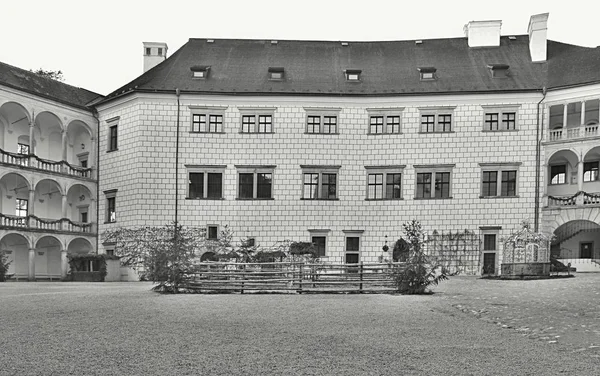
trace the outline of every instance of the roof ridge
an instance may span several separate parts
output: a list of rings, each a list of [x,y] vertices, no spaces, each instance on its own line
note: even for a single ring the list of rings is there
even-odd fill
[[[313,40],[309,39],[283,39],[272,37],[274,38],[218,38],[206,37],[202,38],[198,37],[192,37],[188,39],[188,42],[205,41],[207,40],[220,41],[267,42],[273,41],[284,42],[295,42],[326,43],[339,43],[343,42],[352,43],[386,43],[401,42],[428,41],[453,40],[462,39],[466,39],[466,36],[458,36],[454,37],[427,38],[405,39],[377,40],[365,40],[361,41],[344,39],[340,40],[327,40],[317,39]],[[518,36],[528,37],[528,34],[507,34],[505,35],[501,35],[501,38],[508,38],[513,36],[520,37]]]

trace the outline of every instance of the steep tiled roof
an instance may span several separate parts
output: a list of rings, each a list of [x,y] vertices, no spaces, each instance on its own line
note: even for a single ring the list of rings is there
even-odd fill
[[[148,91],[171,91],[178,88],[183,92],[254,94],[380,95],[536,90],[542,88],[545,75],[545,64],[531,64],[527,36],[519,36],[514,40],[502,36],[500,48],[468,48],[467,38],[438,39],[424,40],[419,45],[413,41],[349,42],[346,47],[341,42],[318,41],[279,41],[275,44],[264,40],[217,40],[209,44],[206,39],[191,39],[172,56],[157,66],[108,96],[110,98],[131,90]],[[509,78],[491,78],[488,64],[506,64],[510,66]],[[418,67],[436,67],[437,80],[420,81]],[[207,79],[192,79],[192,66],[211,66]],[[278,81],[268,80],[268,67],[284,67],[285,79]],[[362,71],[360,82],[347,82],[343,71],[349,69],[357,69]]]
[[[0,85],[6,86],[20,90],[76,107],[85,108],[96,100],[101,99],[102,95],[90,91],[85,89],[75,87],[55,80],[40,76],[32,72],[0,62]]]
[[[552,41],[548,41],[548,88],[552,88],[565,87],[600,82],[600,47],[593,48],[589,48],[578,46]]]
[[[402,95],[528,91],[600,81],[599,49],[584,48],[548,40],[548,62],[532,64],[529,49],[529,38],[526,34],[513,37],[500,37],[500,47],[469,48],[467,38],[434,39],[420,41],[347,42],[319,41],[292,41],[284,40],[273,43],[269,40],[243,40],[217,39],[210,42],[205,39],[191,39],[168,59],[131,82],[107,96],[106,101],[132,91],[158,92],[179,89],[183,92],[248,95],[260,94],[309,95]],[[490,66],[509,65],[508,77],[492,78],[490,71]],[[424,67],[435,68],[436,80],[421,80],[418,69]],[[192,79],[192,67],[209,67],[207,79]],[[269,67],[280,67],[284,69],[284,80],[269,80]],[[362,70],[360,82],[347,82],[344,70]]]

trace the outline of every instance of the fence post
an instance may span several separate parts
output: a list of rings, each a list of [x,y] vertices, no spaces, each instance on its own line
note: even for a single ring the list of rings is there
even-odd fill
[[[241,290],[241,294],[244,294],[244,280],[246,279],[245,272],[245,264],[243,264],[241,265],[242,269],[242,279]]]
[[[298,293],[301,294],[302,294],[303,285],[302,280],[303,282],[303,275],[304,263],[303,261],[300,265],[299,282],[299,289]]]
[[[360,261],[359,271],[360,275],[359,293],[363,294],[363,282],[362,284],[363,278],[363,261]]]

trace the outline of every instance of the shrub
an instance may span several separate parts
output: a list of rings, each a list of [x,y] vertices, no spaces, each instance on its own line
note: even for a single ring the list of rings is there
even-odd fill
[[[7,280],[6,279],[10,278],[10,275],[8,275],[8,270],[9,266],[11,263],[11,261],[8,261],[8,256],[2,251],[0,251],[0,282],[4,282]]]
[[[69,254],[67,255],[70,271],[67,280],[102,281],[104,280],[107,274],[106,259],[118,259],[118,257],[101,254]],[[81,275],[84,273],[90,273],[98,274],[98,278],[85,277]],[[90,262],[92,262],[92,270],[90,270]],[[78,274],[78,278],[74,277]]]
[[[444,280],[448,280],[448,275],[444,267],[436,263],[434,259],[427,256],[424,251],[425,239],[425,235],[419,222],[414,220],[403,225],[406,239],[403,240],[408,248],[408,253],[405,266],[398,267],[393,275],[396,286],[398,292],[404,294],[423,294],[428,292],[428,288],[433,285],[437,285]]]

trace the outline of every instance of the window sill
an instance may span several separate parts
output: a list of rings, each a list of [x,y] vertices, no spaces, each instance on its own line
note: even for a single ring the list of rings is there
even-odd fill
[[[419,134],[442,134],[457,133],[454,131],[442,131],[428,132],[420,131]]]
[[[451,196],[449,197],[441,197],[421,198],[415,197],[414,200],[442,200],[453,199],[453,197]]]
[[[120,149],[116,148],[118,149],[107,150],[106,153],[109,153],[118,151]]]
[[[221,197],[222,198],[211,198],[205,197],[207,198],[193,197],[186,197],[186,200],[225,200],[225,199]]]
[[[369,198],[365,198],[365,201],[401,201],[405,199],[403,198],[385,198],[377,199]]]
[[[505,199],[514,198],[518,198],[521,196],[517,195],[513,195],[511,196],[481,196],[478,198],[483,199]]]
[[[109,224],[116,223],[116,221],[105,221],[104,224]]]
[[[367,133],[367,136],[383,136],[398,135],[402,135],[403,133],[401,132],[399,133]],[[446,131],[445,133],[447,133]]]
[[[236,200],[245,201],[265,201],[274,200],[274,198],[243,198],[237,197]]]
[[[226,132],[222,131],[224,132],[203,132],[189,131],[190,134],[225,134]]]
[[[548,186],[564,186],[569,185],[571,184],[566,182],[564,183],[548,184]]]
[[[331,136],[340,135],[340,133],[318,133],[304,132],[305,135],[312,135],[327,136]]]
[[[519,130],[520,129],[515,129],[497,130],[488,130],[482,129],[482,132],[486,133],[490,133],[507,132],[518,132]]]
[[[339,198],[332,198],[334,199],[328,198],[300,198],[300,200],[311,201],[339,201]]]
[[[275,134],[275,132],[245,132],[244,132],[241,131],[237,133],[241,134]]]

